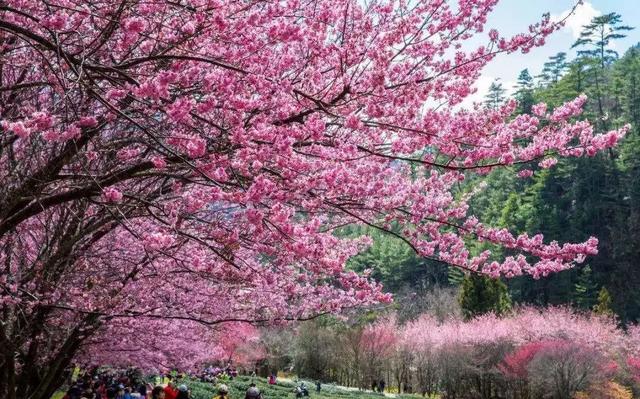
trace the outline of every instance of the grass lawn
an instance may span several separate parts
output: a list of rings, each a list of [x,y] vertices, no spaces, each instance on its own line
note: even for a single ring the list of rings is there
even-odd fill
[[[246,391],[251,382],[255,382],[258,387],[262,392],[264,399],[282,399],[286,398],[291,399],[295,398],[294,389],[295,383],[288,381],[280,381],[274,385],[268,385],[264,378],[254,378],[241,376],[227,383],[230,389],[230,399],[243,399]],[[310,392],[310,399],[327,399],[331,398],[352,399],[384,399],[383,395],[370,392],[362,392],[355,390],[349,390],[323,383],[321,392],[317,393],[315,390],[315,386],[312,382],[304,381]],[[192,399],[212,399],[216,394],[216,386],[209,383],[204,383],[197,381],[186,381],[192,392]],[[395,395],[396,398],[408,399],[411,398],[421,398],[421,396],[415,395]]]

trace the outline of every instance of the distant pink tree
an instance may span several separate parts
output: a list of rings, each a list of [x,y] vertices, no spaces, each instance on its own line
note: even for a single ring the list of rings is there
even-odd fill
[[[522,379],[526,379],[528,375],[528,371],[527,369],[530,363],[538,353],[548,345],[548,341],[538,341],[525,344],[520,347],[514,352],[506,356],[500,366],[500,370],[507,376]]]
[[[399,329],[397,324],[395,318],[391,317],[379,321],[364,328],[359,343],[359,348],[361,367],[363,371],[364,383],[365,387],[373,381],[378,382],[382,375],[383,366],[388,365],[396,351],[397,346],[399,339]]]
[[[569,340],[555,340],[543,342],[527,366],[528,380],[534,393],[546,397],[552,397],[558,399],[571,399],[579,391],[585,390],[594,384],[604,382],[604,367],[607,363],[600,353],[594,349]]]
[[[630,345],[629,336],[619,329],[613,318],[591,314],[582,314],[566,307],[550,307],[542,309],[531,307],[522,307],[503,317],[488,313],[465,322],[465,321],[454,319],[438,322],[431,317],[425,316],[405,326],[405,333],[410,341],[428,343],[435,348],[455,341],[467,345],[489,344],[504,341],[510,342],[517,347],[528,343],[559,339],[572,340],[601,351],[624,352]]]
[[[218,345],[224,355],[220,357],[235,365],[241,366],[252,370],[257,362],[266,356],[266,352],[260,340],[260,331],[253,325],[246,323],[230,323],[221,325],[221,329],[216,336]]]
[[[365,328],[361,337],[360,346],[362,352],[369,353],[376,353],[386,357],[393,352],[398,341],[398,333],[399,327],[396,323],[395,318],[386,318],[369,325]]]

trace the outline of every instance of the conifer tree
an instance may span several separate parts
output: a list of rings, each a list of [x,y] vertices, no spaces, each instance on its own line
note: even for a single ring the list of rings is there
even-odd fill
[[[607,14],[594,17],[589,24],[584,26],[579,38],[573,45],[572,48],[584,48],[578,51],[578,55],[599,60],[600,68],[603,68],[614,60],[618,58],[618,53],[614,50],[609,48],[612,41],[626,37],[625,33],[635,28],[625,25],[620,25],[622,21],[621,15],[613,12]]]
[[[533,106],[535,102],[533,94],[534,84],[533,78],[529,73],[528,69],[524,69],[519,74],[515,88],[516,90],[514,96],[518,103],[518,112],[524,114],[530,114]]]
[[[597,301],[596,305],[594,306],[593,310],[596,314],[605,315],[613,315],[613,311],[611,308],[612,299],[610,294],[608,290],[604,287],[602,287],[598,294]]]
[[[588,75],[592,77],[594,85],[594,94],[591,96],[596,98],[599,123],[602,129],[608,128],[608,115],[604,109],[605,98],[603,93],[607,78],[604,69],[618,58],[618,53],[614,50],[610,48],[612,41],[626,37],[625,32],[635,29],[633,27],[622,25],[622,17],[613,11],[612,13],[594,17],[590,23],[584,26],[579,38],[572,46],[572,48],[578,48],[577,52],[583,63],[592,72]]]
[[[592,309],[596,303],[596,299],[597,286],[594,280],[592,270],[590,266],[585,266],[582,270],[575,285],[575,304],[584,309]]]
[[[506,98],[505,94],[506,90],[503,86],[499,81],[501,79],[495,79],[491,84],[485,97],[485,104],[487,108],[492,109],[498,109],[504,102]]]
[[[499,279],[495,279],[476,274],[466,275],[463,281],[461,290],[459,300],[463,315],[467,319],[471,319],[476,316],[492,312],[498,315],[506,314],[511,308],[511,299],[508,292],[507,286]]]
[[[560,52],[555,55],[550,57],[548,62],[544,63],[542,73],[538,76],[541,80],[541,85],[544,86],[557,83],[562,76],[566,70],[568,66],[566,59],[566,52]]]

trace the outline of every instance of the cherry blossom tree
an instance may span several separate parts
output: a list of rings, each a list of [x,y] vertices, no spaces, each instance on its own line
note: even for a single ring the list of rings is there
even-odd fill
[[[359,342],[360,368],[362,370],[361,381],[362,386],[370,388],[372,383],[378,384],[381,378],[384,378],[383,370],[385,369],[385,363],[389,363],[396,350],[396,346],[398,339],[398,330],[395,318],[391,318],[378,321],[364,328]]]
[[[218,356],[217,358],[225,360],[229,363],[241,366],[249,370],[254,370],[256,363],[266,357],[266,351],[260,339],[260,332],[253,324],[234,322],[224,324],[224,329],[217,334],[216,340],[224,356]],[[209,359],[216,358],[210,356]]]
[[[605,382],[602,364],[602,360],[599,353],[591,348],[584,347],[577,343],[564,340],[542,342],[536,353],[527,366],[531,386],[535,396],[550,397],[561,399],[570,399],[579,391],[585,390],[593,384],[601,385]]]
[[[559,156],[590,156],[617,143],[627,129],[596,133],[579,116],[585,96],[553,110],[537,104],[533,114],[510,118],[516,103],[510,102],[497,110],[459,109],[485,65],[501,53],[531,50],[561,25],[545,17],[522,34],[504,38],[496,30],[482,31],[497,0],[425,0],[420,2],[335,0],[300,1],[154,0],[0,0],[0,280],[0,394],[12,398],[48,399],[60,382],[64,368],[81,353],[116,363],[135,360],[129,350],[139,345],[152,352],[161,341],[193,344],[198,356],[180,358],[178,353],[148,353],[149,362],[200,361],[207,352],[208,333],[228,322],[269,323],[306,319],[343,309],[391,300],[368,276],[346,271],[344,262],[369,244],[367,237],[346,240],[332,234],[346,224],[364,224],[400,238],[422,256],[492,276],[543,275],[571,267],[597,251],[595,237],[583,243],[545,243],[542,236],[518,235],[488,226],[467,213],[466,197],[454,196],[452,187],[469,173],[486,173],[494,168],[533,163],[548,169]],[[486,251],[474,257],[464,244],[469,239],[489,241],[522,254],[497,261]],[[475,36],[485,43],[469,50],[462,44]]]
[[[420,318],[412,322],[406,324],[401,331],[399,346],[401,350],[411,353],[410,365],[415,368],[415,372],[416,390],[421,394],[430,396],[436,393],[439,381],[439,366],[437,361],[439,337],[439,322],[435,317],[428,315],[424,315]]]

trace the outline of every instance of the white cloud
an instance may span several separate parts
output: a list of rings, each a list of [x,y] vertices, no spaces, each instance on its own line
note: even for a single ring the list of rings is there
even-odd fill
[[[583,26],[589,24],[593,18],[602,14],[602,12],[594,7],[589,1],[584,1],[583,4],[578,5],[574,13],[568,17],[565,23],[564,30],[570,32],[575,39],[579,38]],[[559,15],[552,15],[553,20],[560,20],[566,18],[569,14],[571,10],[567,10]]]

